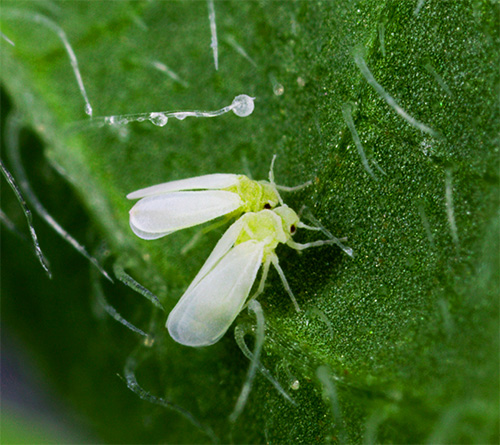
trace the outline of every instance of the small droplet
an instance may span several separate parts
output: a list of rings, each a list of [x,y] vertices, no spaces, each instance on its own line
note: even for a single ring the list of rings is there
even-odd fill
[[[162,127],[166,125],[168,121],[168,117],[166,116],[162,113],[151,113],[149,116],[149,121],[155,125]]]
[[[179,113],[175,113],[174,117],[179,120],[181,121],[185,119],[187,116],[188,118],[188,113],[184,113],[180,112]]]
[[[85,106],[85,113],[91,117],[92,117],[92,113],[93,111],[91,106],[88,102]]]
[[[248,116],[253,113],[254,107],[254,98],[244,94],[235,97],[232,103],[232,110],[236,115],[240,117],[244,117]]]
[[[277,82],[274,86],[273,84],[273,92],[276,96],[280,96],[284,94],[284,87],[282,84],[278,83]]]
[[[277,81],[276,77],[272,74],[270,74],[269,77],[270,80],[272,85],[273,92],[276,96],[280,96],[283,95],[285,90],[283,85]]]
[[[120,118],[119,116],[108,116],[104,118],[104,124],[107,124],[112,126],[123,125],[128,123],[128,119],[124,118]]]

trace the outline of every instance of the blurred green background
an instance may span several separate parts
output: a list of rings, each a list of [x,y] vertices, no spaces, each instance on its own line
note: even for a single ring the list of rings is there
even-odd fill
[[[186,230],[155,241],[139,241],[128,228],[129,191],[162,182],[209,173],[242,173],[265,180],[272,155],[277,153],[276,182],[290,186],[313,179],[314,185],[284,198],[297,211],[305,204],[324,226],[354,249],[354,259],[329,246],[298,254],[283,246],[276,252],[303,311],[297,315],[274,271],[260,300],[267,321],[262,363],[297,404],[289,402],[259,373],[244,411],[234,424],[229,420],[250,364],[234,340],[233,327],[218,344],[197,350],[173,343],[164,327],[166,314],[120,282],[110,283],[36,215],[33,222],[54,278],[49,281],[27,241],[2,226],[2,443],[67,442],[146,443],[498,443],[499,369],[499,47],[500,5],[494,1],[215,1],[220,70],[214,70],[207,1],[64,2],[1,1],[1,32],[16,45],[1,40],[2,128],[2,159],[13,172],[4,143],[15,131],[7,124],[14,114],[21,119],[20,153],[33,189],[53,217],[102,261],[109,273],[117,264],[155,293],[169,313],[225,229],[208,233],[187,256],[179,252],[199,229]],[[84,114],[84,103],[61,40],[39,17],[44,16],[64,30],[75,53],[95,116],[171,110],[215,110],[230,104],[237,94],[256,96],[254,113],[243,119],[230,113],[211,119],[170,120],[163,128],[144,121],[119,128],[94,126]],[[369,85],[353,58],[361,53],[373,76],[406,112],[440,134],[435,137],[410,125]],[[2,180],[2,211],[28,239],[25,217],[10,189]],[[146,394],[176,404],[200,423],[198,428],[179,412],[143,399],[126,387],[126,373],[133,373]],[[341,109],[349,105],[374,178],[366,172]],[[150,335],[145,339],[113,320],[99,304],[100,293],[126,319]],[[252,348],[255,319],[244,310],[235,322]],[[161,62],[177,74],[181,82],[157,68]],[[314,233],[297,233],[298,242],[314,240]],[[244,49],[252,61],[240,55],[235,44]]]

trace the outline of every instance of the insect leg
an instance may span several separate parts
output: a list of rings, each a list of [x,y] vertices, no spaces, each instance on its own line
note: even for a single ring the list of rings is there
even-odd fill
[[[278,273],[285,289],[289,295],[297,311],[298,312],[302,311],[301,310],[291,289],[287,281],[283,271],[280,266],[278,258],[276,254],[271,255],[271,261]]]

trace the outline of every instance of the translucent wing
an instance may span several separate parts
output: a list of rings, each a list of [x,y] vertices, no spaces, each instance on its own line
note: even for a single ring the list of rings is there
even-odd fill
[[[196,190],[214,190],[227,188],[236,184],[237,184],[240,175],[230,174],[212,174],[163,183],[132,192],[126,196],[129,199],[135,199],[177,191]]]
[[[208,191],[182,192],[174,192],[161,195],[150,196],[142,199],[135,204],[130,211],[130,226],[136,235],[144,239],[155,239],[181,229],[198,225],[237,210],[243,204],[241,198],[235,193],[217,190]]]
[[[206,346],[217,342],[225,333],[243,307],[255,280],[262,261],[264,249],[264,243],[252,240],[240,244],[229,250],[206,274],[187,290],[170,314],[167,321],[167,327],[172,338],[179,343],[189,346]]]
[[[185,293],[187,293],[199,283],[217,264],[228,251],[232,248],[242,229],[242,228],[246,222],[246,218],[244,214],[243,216],[232,224],[226,231],[216,245],[200,270],[189,286]]]

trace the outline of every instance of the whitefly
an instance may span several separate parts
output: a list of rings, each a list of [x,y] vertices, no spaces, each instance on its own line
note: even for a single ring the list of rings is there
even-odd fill
[[[269,175],[269,181],[255,181],[244,175],[230,174],[212,174],[163,183],[135,191],[127,195],[127,199],[140,199],[130,210],[130,226],[134,233],[141,238],[148,240],[159,238],[179,230],[199,225],[223,216],[229,219],[248,212],[257,212],[264,209],[274,209],[282,200],[278,190],[294,191],[310,184],[308,183],[295,187],[278,186],[274,182],[273,170],[274,156]]]
[[[282,270],[275,249],[280,244],[285,244],[298,251],[328,244],[338,244],[338,240],[330,239],[301,244],[292,240],[293,235],[299,227],[314,230],[319,229],[302,223],[295,211],[284,204],[272,210],[246,213],[233,223],[219,241],[195,278],[168,317],[167,326],[170,334],[175,341],[187,346],[207,346],[216,342],[223,336],[247,302],[261,266],[263,270],[258,288],[252,298],[262,293],[271,263],[276,270],[297,311],[300,309]]]

